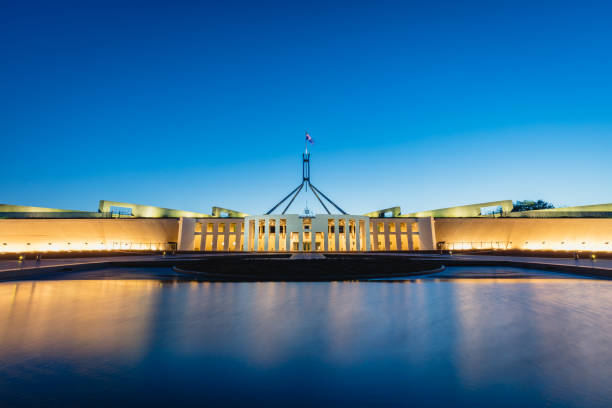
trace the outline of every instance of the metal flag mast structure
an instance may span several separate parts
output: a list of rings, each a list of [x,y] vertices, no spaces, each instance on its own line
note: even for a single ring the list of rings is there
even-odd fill
[[[310,185],[311,190],[328,214],[332,214],[331,213],[321,198],[322,197],[330,203],[343,214],[348,214],[343,210],[310,182],[310,154],[307,149],[307,144],[308,140],[306,140],[306,145],[305,152],[303,155],[303,179],[300,185],[299,185],[286,196],[265,214],[267,215],[271,214],[275,210],[290,197],[292,198],[282,212],[284,215],[304,186],[307,192]]]

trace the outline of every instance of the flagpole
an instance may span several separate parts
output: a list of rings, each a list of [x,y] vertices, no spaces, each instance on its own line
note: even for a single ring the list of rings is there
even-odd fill
[[[308,147],[308,140],[306,136],[308,134],[306,130],[305,133],[305,152],[304,159],[305,161],[308,154],[307,145]],[[306,190],[305,190],[307,193],[308,185],[309,184],[306,184]]]

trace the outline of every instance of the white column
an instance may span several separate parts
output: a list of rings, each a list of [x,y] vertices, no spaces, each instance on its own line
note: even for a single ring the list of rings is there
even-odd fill
[[[292,249],[290,245],[291,236],[291,232],[290,232],[292,229],[291,222],[289,218],[287,218],[286,221],[286,232],[285,230],[286,239],[285,237],[286,243],[285,245],[286,251],[292,251]]]
[[[346,252],[349,252],[350,250],[350,227],[349,218],[344,218],[345,222],[345,244]]]
[[[312,222],[311,227],[310,233],[311,241],[310,252],[315,252],[316,246],[316,229],[314,228],[315,224],[316,223]]]
[[[224,241],[223,250],[225,251],[229,251],[230,249],[229,236],[230,222],[226,222],[225,224],[224,231]]]
[[[335,247],[335,251],[339,251],[339,219],[335,217],[334,220],[334,231]]]
[[[218,230],[218,223],[214,223],[216,224],[213,224],[212,243],[212,251],[217,251]]]
[[[303,223],[300,222],[299,225],[299,233],[298,238],[299,242],[298,249],[300,252],[303,251]]]
[[[268,251],[269,241],[269,228],[270,230],[269,222],[269,218],[266,218],[264,222],[264,251]]]
[[[395,230],[396,250],[399,251],[401,250],[401,228],[400,223],[394,222],[395,224]]]
[[[364,226],[365,230],[365,235],[364,233],[365,239],[365,249],[366,251],[370,251],[371,250],[370,233],[370,221],[369,217],[367,218],[366,218]]]
[[[258,251],[258,247],[259,227],[259,219],[257,218],[253,218],[254,224],[255,225],[254,232],[254,251],[256,252]]]
[[[371,243],[373,250],[377,251],[381,249],[378,246],[378,233],[379,227],[378,225],[380,221],[377,220],[377,221],[373,223],[373,234],[372,239],[373,237],[373,242]]]
[[[329,232],[329,223],[328,218],[325,218],[325,223],[324,242],[324,250],[325,252],[329,251],[329,236],[328,238]]]
[[[356,244],[356,251],[360,251],[361,249],[361,241],[360,230],[361,232],[360,225],[360,221],[361,220],[357,219],[355,220],[355,224]]]
[[[250,218],[246,217],[243,220],[243,251],[246,252],[248,251],[248,243],[250,234],[249,233],[249,219]],[[238,230],[238,240],[240,237],[240,230]],[[236,228],[240,228],[240,224],[238,224]]]
[[[280,218],[276,218],[275,221],[275,247],[274,251],[277,252],[279,252],[279,248],[280,230]]]
[[[390,250],[390,230],[388,221],[385,221],[383,225],[384,225],[383,234],[384,234],[385,250],[388,251]]]

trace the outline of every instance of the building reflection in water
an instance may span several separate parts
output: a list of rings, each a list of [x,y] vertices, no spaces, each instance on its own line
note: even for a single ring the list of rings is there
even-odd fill
[[[151,312],[160,290],[159,281],[137,280],[82,280],[80,281],[48,281],[9,283],[0,284],[0,359],[14,358],[20,355],[37,356],[69,353],[74,356],[82,355],[88,357],[106,355],[123,358],[136,358],[145,351],[152,316]]]
[[[384,396],[402,398],[407,389],[412,397],[436,395],[436,387],[444,387],[455,402],[488,390],[511,400],[516,389],[531,398],[588,406],[593,400],[612,402],[612,386],[607,382],[612,372],[612,281],[558,279],[498,279],[424,280],[404,282],[259,283],[227,283],[163,282],[152,280],[100,280],[0,283],[0,373],[11,376],[21,366],[52,367],[70,365],[81,377],[91,375],[103,364],[110,372],[119,373],[128,363],[137,375],[123,373],[106,378],[128,386],[155,382],[154,372],[168,372],[172,379],[206,392],[211,401],[234,381],[256,396],[260,388],[247,389],[252,380],[262,387],[265,381],[302,381],[302,375],[321,389],[346,390],[345,397],[384,390]],[[23,377],[24,391],[30,384],[30,377]]]

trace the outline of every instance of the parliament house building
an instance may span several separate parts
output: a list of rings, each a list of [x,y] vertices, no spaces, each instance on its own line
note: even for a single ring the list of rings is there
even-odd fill
[[[519,249],[523,250],[612,251],[612,204],[547,209],[515,212],[511,199],[404,214],[399,206],[374,211],[364,214],[348,214],[310,181],[310,153],[302,154],[303,181],[265,214],[253,215],[215,206],[208,214],[120,202],[100,200],[97,212],[67,210],[6,204],[0,204],[0,253],[64,251],[161,251],[167,250],[213,252],[337,252]],[[289,208],[299,193],[312,193],[326,211],[321,214],[312,214],[307,208],[300,213],[289,213]]]

